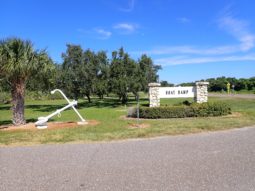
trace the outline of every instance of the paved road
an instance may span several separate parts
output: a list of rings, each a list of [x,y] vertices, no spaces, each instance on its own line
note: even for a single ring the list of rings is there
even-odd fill
[[[169,137],[156,138],[144,140],[132,140],[110,143],[82,144],[51,145],[24,147],[0,148],[0,191],[27,190],[33,190],[37,191],[42,190],[66,190],[70,191],[81,190],[99,190],[119,191],[126,190],[137,191],[162,190],[185,191],[255,191],[255,127],[228,131]]]

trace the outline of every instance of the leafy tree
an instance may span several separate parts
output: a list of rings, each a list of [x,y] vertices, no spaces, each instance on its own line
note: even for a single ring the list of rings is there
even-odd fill
[[[227,77],[222,76],[224,77],[219,77],[213,80],[210,80],[209,83],[209,91],[219,91],[226,90],[226,86],[228,82],[226,78]]]
[[[158,76],[157,71],[161,69],[161,66],[159,65],[154,65],[152,59],[145,54],[141,56],[141,57],[138,61],[139,66],[141,71],[141,80],[142,90],[144,91],[148,91],[148,85],[149,83],[158,81]]]
[[[233,77],[226,77],[222,76],[224,77],[212,78],[206,79],[205,81],[209,82],[208,90],[211,91],[218,91],[227,90],[227,83],[230,83],[231,87],[231,90],[234,86],[234,90],[238,91],[243,90],[253,90],[255,87],[255,77],[250,78],[248,79],[242,78],[238,79]],[[188,84],[190,83],[183,83],[183,86]],[[202,81],[204,80],[199,80]]]
[[[39,68],[38,67],[38,72],[31,74],[31,76],[29,80],[26,85],[26,89],[30,91],[34,91],[45,92],[50,92],[55,86],[56,81],[55,83],[56,78],[55,76],[57,75],[56,71],[57,65],[51,64],[53,65],[49,65],[48,72],[40,72],[44,70],[42,70]]]
[[[178,86],[194,86],[196,84],[193,82],[188,82],[184,83],[178,84]]]
[[[24,40],[17,38],[11,38],[0,41],[0,76],[6,80],[10,85],[11,89],[12,103],[13,117],[13,121],[14,125],[18,125],[25,124],[24,111],[24,99],[25,95],[26,83],[31,76],[36,73],[47,73],[50,68],[52,68],[53,63],[45,51],[35,51],[31,42],[26,40]]]
[[[92,94],[97,94],[102,99],[104,94],[107,94],[109,77],[109,65],[107,57],[106,52],[102,51],[96,53],[88,49],[84,52],[80,45],[67,45],[67,49],[66,53],[61,56],[64,58],[62,75],[60,77],[63,84],[68,95],[72,96],[76,99],[81,96],[86,96],[91,103],[91,98],[90,98]]]
[[[122,103],[126,103],[128,99],[128,92],[132,92],[135,96],[137,100],[138,96],[138,92],[142,90],[144,91],[148,90],[148,83],[157,81],[158,77],[157,72],[161,67],[157,65],[154,65],[152,59],[146,55],[143,55],[137,62],[131,58],[127,53],[125,53],[123,48],[121,48],[117,51],[112,51],[112,58],[110,68],[110,79],[109,83],[110,91],[117,94]]]
[[[136,60],[131,59],[128,54],[125,54],[124,57],[124,62],[126,70],[127,80],[128,87],[128,91],[133,93],[136,99],[138,99],[138,92],[141,91],[142,87],[141,81],[142,71],[139,66],[135,61]]]
[[[174,84],[170,83],[167,82],[169,81],[161,81],[160,83],[162,88],[163,87],[174,87]]]
[[[142,89],[142,82],[141,84],[142,76],[142,72],[138,64],[133,62],[133,75],[129,77],[133,78],[129,80],[130,85],[129,83],[130,89],[129,87],[130,92],[132,92],[136,99],[137,101],[139,97],[139,91],[143,90]]]
[[[251,77],[253,78],[249,78],[247,85],[248,90],[254,90],[255,88],[255,77]]]
[[[118,95],[120,100],[122,100],[122,103],[126,103],[127,101],[128,84],[127,80],[127,76],[123,59],[124,59],[124,51],[122,47],[117,53],[117,51],[113,51],[112,54],[112,59],[110,67],[110,80],[109,82],[110,90]]]
[[[62,68],[63,71],[58,76],[58,84],[62,84],[69,96],[70,95],[74,95],[75,100],[80,96],[86,96],[90,103],[92,94],[96,94],[101,98],[109,92],[117,93],[122,103],[126,103],[128,98],[128,92],[132,92],[137,97],[139,91],[146,90],[149,82],[155,82],[158,78],[157,72],[160,68],[160,66],[154,65],[151,59],[146,55],[142,56],[138,63],[134,60],[121,48],[117,51],[112,52],[112,58],[110,63],[104,50],[96,53],[88,49],[85,51],[78,45],[72,45],[68,44],[66,52],[62,56],[64,60]]]
[[[244,90],[248,90],[247,86],[248,82],[248,80],[243,78],[242,78],[238,80],[235,85],[235,90],[237,91]]]
[[[80,68],[78,76],[79,76],[80,81],[81,93],[87,97],[89,102],[91,102],[91,97],[90,99],[91,94],[95,91],[95,86],[94,82],[95,82],[98,71],[98,65],[95,53],[92,51],[88,49],[83,54],[83,60],[81,68]]]
[[[66,53],[62,53],[63,62],[61,75],[59,81],[62,87],[64,87],[64,91],[68,94],[67,95],[77,100],[78,98],[81,94],[80,84],[79,77],[80,79],[81,70],[83,59],[83,51],[80,45],[75,45],[67,44],[67,48]]]
[[[10,84],[7,83],[10,83],[6,80],[8,79],[5,79],[2,75],[2,78],[0,73],[0,92],[5,92],[9,91],[10,88]]]
[[[96,60],[97,65],[96,78],[94,82],[95,88],[95,93],[100,97],[98,98],[103,99],[103,96],[106,94],[108,94],[108,85],[110,72],[110,68],[108,59],[105,51],[101,51],[96,54]]]
[[[127,102],[128,98],[128,92],[130,91],[137,92],[138,88],[134,84],[136,80],[137,68],[135,61],[132,59],[130,57],[127,53],[125,53],[123,48],[120,48],[118,52],[113,50],[112,55],[112,59],[110,67],[110,82],[109,80],[110,90],[114,93],[116,93],[119,97],[123,104]]]

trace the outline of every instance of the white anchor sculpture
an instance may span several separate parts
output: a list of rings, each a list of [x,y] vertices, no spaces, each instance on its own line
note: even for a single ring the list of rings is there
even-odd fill
[[[73,111],[74,110],[81,120],[81,121],[77,123],[80,125],[88,124],[87,123],[85,120],[80,114],[74,106],[77,105],[77,101],[76,100],[70,101],[69,100],[65,95],[60,89],[56,89],[52,91],[51,90],[51,94],[53,94],[58,91],[58,93],[59,91],[68,103],[69,104],[64,107],[55,111],[55,112],[45,117],[38,117],[38,121],[35,124],[38,129],[43,129],[47,128],[47,121],[52,117],[56,115],[60,115],[61,112],[71,107],[72,107]]]

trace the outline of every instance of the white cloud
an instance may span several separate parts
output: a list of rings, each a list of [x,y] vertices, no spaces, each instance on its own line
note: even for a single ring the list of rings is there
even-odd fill
[[[82,36],[86,36],[99,39],[104,40],[108,39],[112,36],[112,32],[105,30],[101,28],[95,28],[93,29],[88,30],[82,29],[77,29],[77,33],[78,31],[81,35],[82,33]]]
[[[129,23],[120,23],[115,25],[114,24],[113,28],[119,30],[120,30],[121,33],[126,34],[130,34],[134,32],[135,32],[138,27],[138,25]]]
[[[231,16],[230,14],[226,13],[224,16],[219,19],[219,26],[226,31],[232,35],[239,41],[240,41],[240,50],[245,51],[247,51],[251,49],[255,46],[255,35],[251,33],[248,26],[248,22],[243,20],[237,19]]]
[[[201,48],[185,45],[183,46],[159,46],[151,50],[143,51],[144,53],[156,55],[178,54],[189,54],[208,55],[219,55],[232,53],[240,51],[239,50],[239,46],[229,46],[221,46],[217,47],[207,48],[199,47]],[[134,52],[134,53],[138,54],[142,54],[139,52]]]
[[[162,66],[180,65],[187,64],[200,64],[205,63],[222,62],[241,61],[255,61],[255,54],[247,54],[249,55],[235,56],[231,56],[213,57],[195,57],[195,58],[187,56],[180,56],[172,57],[157,59],[154,60],[155,64],[158,64]]]
[[[183,45],[179,46],[157,46],[150,50],[142,51],[138,54],[145,53],[151,55],[161,56],[162,58],[155,60],[155,63],[164,66],[169,65],[192,64],[219,62],[247,61],[255,61],[255,54],[251,54],[251,50],[255,47],[255,35],[250,31],[249,26],[247,21],[241,20],[233,17],[230,12],[225,12],[217,21],[218,26],[225,31],[234,37],[239,43],[233,44],[216,46],[212,47]],[[134,52],[132,53],[137,54],[138,52]],[[185,19],[182,20],[185,21]]]
[[[190,21],[191,20],[186,17],[179,17],[181,18],[177,18],[177,21],[181,23],[189,23]]]
[[[219,27],[224,30],[230,34],[240,42],[239,44],[233,45],[227,45],[212,47],[201,47],[185,45],[179,46],[160,46],[155,48],[151,50],[143,51],[149,54],[153,54],[157,55],[164,54],[189,54],[212,55],[219,55],[235,53],[240,52],[246,52],[250,50],[255,47],[255,34],[251,33],[249,29],[248,24],[247,22],[233,17],[228,14],[225,14],[225,15],[219,18],[218,21]]]
[[[109,31],[107,31],[103,29],[97,29],[99,28],[93,30],[99,35],[98,38],[103,39],[107,39],[111,37],[112,33]]]

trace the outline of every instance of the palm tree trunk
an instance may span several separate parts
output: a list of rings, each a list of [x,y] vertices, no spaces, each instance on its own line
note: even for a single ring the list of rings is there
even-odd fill
[[[13,120],[12,120],[14,125],[21,125],[26,123],[24,116],[24,106],[25,88],[25,80],[21,80],[21,79],[12,83],[11,93],[12,95],[12,106],[13,116]]]

